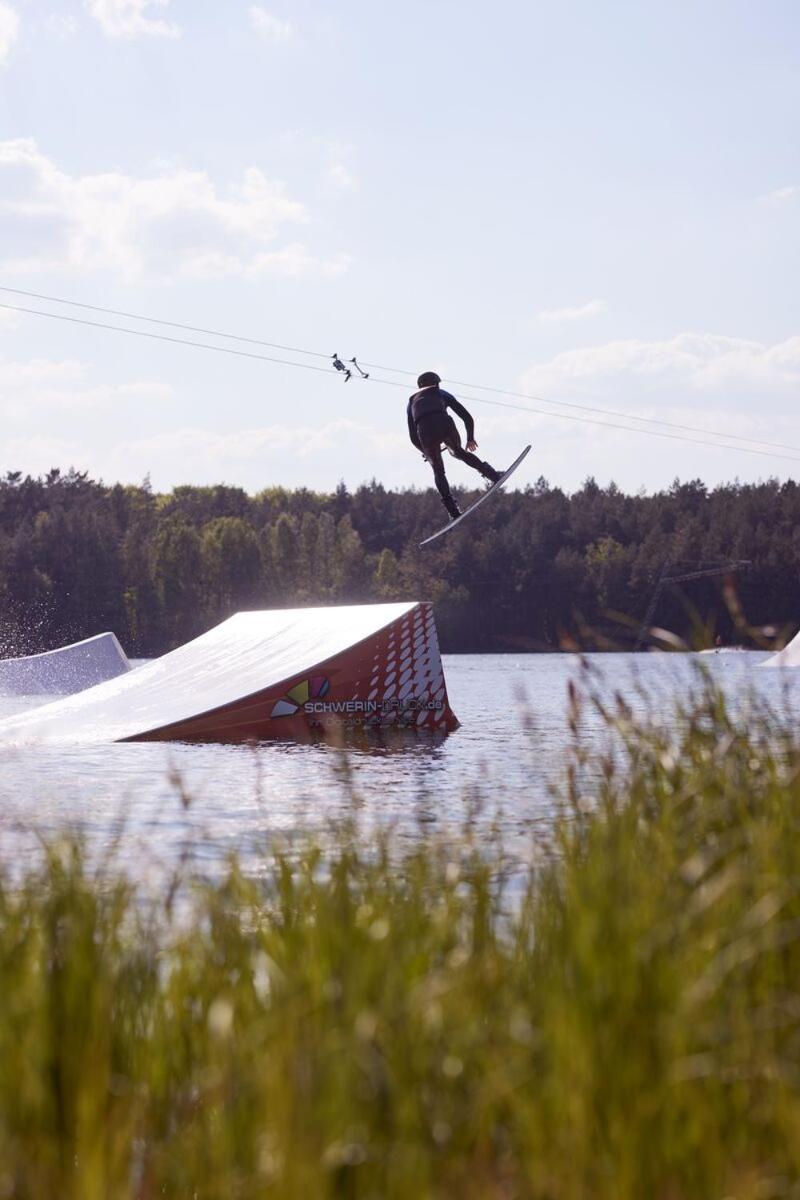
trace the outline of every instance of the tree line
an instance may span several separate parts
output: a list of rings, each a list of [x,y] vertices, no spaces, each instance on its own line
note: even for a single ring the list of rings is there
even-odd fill
[[[652,621],[688,640],[702,630],[706,639],[742,640],[737,611],[753,626],[771,625],[793,632],[800,614],[800,489],[795,482],[732,483],[710,489],[697,479],[651,495],[626,495],[613,484],[602,488],[591,478],[571,495],[541,479],[534,486],[499,495],[452,535],[421,551],[417,543],[443,522],[443,509],[434,490],[388,490],[375,481],[350,491],[342,484],[333,493],[267,488],[255,495],[233,486],[181,486],[166,494],[155,493],[146,480],[141,486],[106,485],[78,472],[53,470],[40,479],[10,471],[0,481],[0,655],[29,653],[112,629],[132,656],[162,654],[241,609],[432,599],[445,651],[493,652],[555,649],[576,644],[630,648],[662,572],[691,574],[693,566],[735,561],[747,563],[730,576],[704,577],[662,590]],[[477,493],[460,492],[462,503]]]

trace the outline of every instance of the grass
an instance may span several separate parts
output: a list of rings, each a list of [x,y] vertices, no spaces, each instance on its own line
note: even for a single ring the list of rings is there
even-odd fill
[[[751,715],[744,729],[709,684],[671,734],[638,727],[621,701],[603,717],[619,738],[617,760],[585,761],[578,732],[572,769],[551,839],[521,872],[496,838],[483,843],[468,822],[460,835],[398,848],[389,833],[362,832],[355,817],[329,838],[266,846],[260,875],[245,875],[234,860],[214,883],[178,878],[156,905],[146,905],[119,867],[89,864],[79,837],[48,847],[37,865],[0,871],[0,1196],[35,1200],[266,1197],[467,1198],[767,1200],[800,1192],[800,744],[769,712]]]

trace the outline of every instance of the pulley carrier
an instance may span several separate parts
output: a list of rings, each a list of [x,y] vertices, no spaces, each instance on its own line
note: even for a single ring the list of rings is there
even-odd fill
[[[338,352],[332,355],[332,365],[338,371],[343,373],[345,377],[344,381],[348,382],[353,374],[352,369],[338,356]],[[349,361],[362,379],[369,379],[369,373],[363,370],[354,356]]]

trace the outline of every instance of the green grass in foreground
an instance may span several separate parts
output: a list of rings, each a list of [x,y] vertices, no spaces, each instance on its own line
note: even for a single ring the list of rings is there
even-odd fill
[[[475,845],[469,834],[404,850],[349,823],[330,841],[269,850],[260,879],[245,878],[234,862],[218,885],[180,885],[193,901],[147,909],[115,870],[91,871],[77,842],[53,849],[23,880],[8,873],[0,891],[0,1196],[54,1200],[109,1198],[502,1197],[762,1200],[800,1194],[800,749],[765,713],[740,732],[710,688],[672,739],[634,727],[621,707],[608,721],[620,727],[628,751],[622,772],[600,768],[596,808],[574,783],[550,848],[528,872],[512,906],[498,882],[509,866],[501,845]]]

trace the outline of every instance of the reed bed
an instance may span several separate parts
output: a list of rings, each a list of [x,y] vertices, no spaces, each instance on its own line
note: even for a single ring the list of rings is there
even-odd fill
[[[0,866],[0,1197],[51,1200],[248,1199],[258,1197],[468,1198],[762,1200],[800,1193],[800,744],[766,709],[735,719],[708,683],[669,732],[636,724],[622,701],[601,714],[615,734],[615,758],[587,760],[581,749],[579,705],[572,707],[576,750],[548,843],[534,842],[525,867],[468,819],[459,835],[398,844],[390,830],[362,830],[356,813],[328,836],[269,842],[255,875],[232,859],[221,877],[201,881],[185,865],[156,903],[144,903],[134,880],[113,862],[90,862],[79,836],[48,845],[35,866]]]

